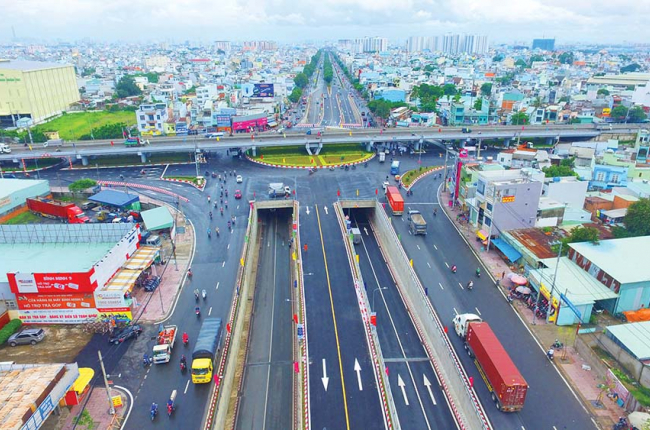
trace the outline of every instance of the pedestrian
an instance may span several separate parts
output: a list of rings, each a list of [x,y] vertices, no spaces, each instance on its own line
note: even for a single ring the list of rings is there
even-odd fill
[[[502,274],[501,279],[504,279],[505,275],[505,271],[503,271]]]

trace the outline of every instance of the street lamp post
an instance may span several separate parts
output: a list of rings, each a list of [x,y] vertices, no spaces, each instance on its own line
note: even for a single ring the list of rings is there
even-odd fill
[[[386,290],[389,288],[387,287],[377,287],[377,288],[373,290],[372,299],[372,310],[374,313],[375,309],[375,293],[379,290]]]

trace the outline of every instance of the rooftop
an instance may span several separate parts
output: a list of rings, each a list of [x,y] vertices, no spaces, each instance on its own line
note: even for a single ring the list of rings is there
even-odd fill
[[[621,344],[639,360],[646,360],[650,359],[650,321],[645,321],[643,322],[639,322],[609,326],[606,327],[607,332],[617,338]]]
[[[647,264],[647,250],[650,249],[650,236],[643,236],[639,237],[615,239],[600,241],[597,246],[589,242],[573,243],[568,245],[594,264],[609,274],[609,275],[622,284],[650,281],[650,265]]]
[[[72,67],[72,65],[68,64],[55,63],[51,62],[44,62],[21,60],[12,60],[0,59],[0,70],[16,70],[25,72],[49,69],[56,68],[68,67]]]
[[[37,184],[47,183],[49,181],[43,180],[35,180],[13,179],[0,179],[0,200],[5,198],[16,192],[29,188]]]
[[[551,244],[557,241],[556,237],[552,235],[546,235],[541,229],[533,228],[521,229],[511,230],[504,234],[510,235],[525,247],[539,259],[553,258],[557,256],[557,253],[552,251]]]

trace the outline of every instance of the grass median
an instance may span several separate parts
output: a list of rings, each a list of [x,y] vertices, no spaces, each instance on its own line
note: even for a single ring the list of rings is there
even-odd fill
[[[325,167],[333,165],[356,163],[365,161],[371,158],[373,154],[372,152],[366,152],[359,144],[341,144],[339,145],[324,145],[319,155],[309,155],[304,147],[300,146],[273,147],[259,148],[256,156],[250,156],[252,159],[267,163],[286,166],[305,167],[315,166],[316,167]]]
[[[401,177],[402,184],[406,187],[410,186],[416,178],[423,174],[434,170],[438,168],[438,166],[430,166],[426,167],[422,166],[417,169],[410,170],[403,174]]]
[[[147,162],[143,163],[139,155],[126,155],[104,156],[94,158],[90,158],[88,166],[83,166],[79,164],[73,165],[73,168],[106,167],[110,167],[131,166],[135,165],[144,167],[152,165],[158,165],[172,163],[194,163],[193,153],[180,153],[158,154],[154,154],[147,158]]]

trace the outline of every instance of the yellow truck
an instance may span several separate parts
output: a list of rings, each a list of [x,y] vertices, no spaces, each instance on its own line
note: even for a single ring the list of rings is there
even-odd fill
[[[213,377],[214,365],[218,352],[222,331],[222,320],[219,318],[206,318],[202,325],[193,350],[191,371],[192,375],[192,382],[195,384],[210,383]]]

